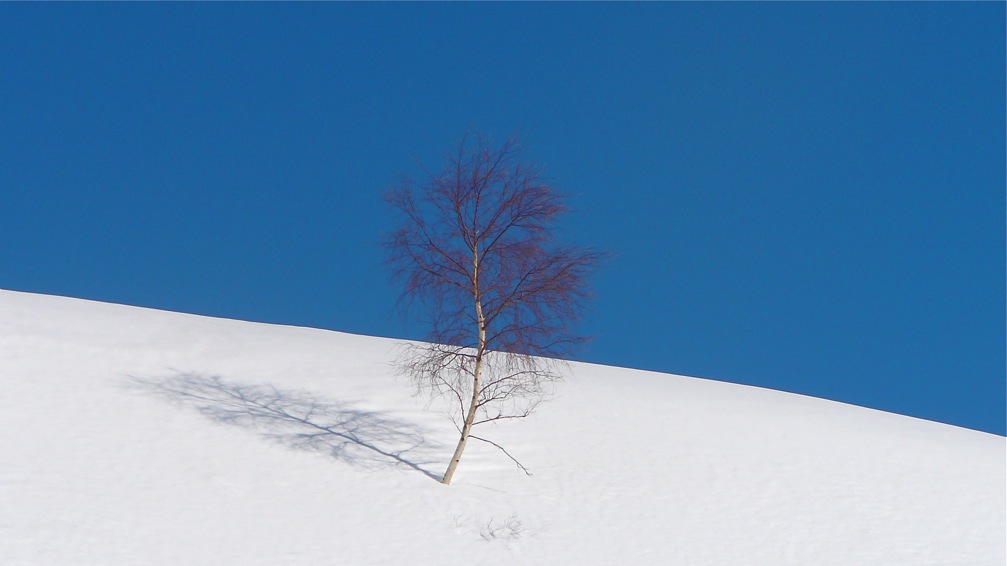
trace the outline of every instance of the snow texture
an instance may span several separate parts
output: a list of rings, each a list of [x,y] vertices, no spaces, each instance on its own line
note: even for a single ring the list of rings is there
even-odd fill
[[[1005,439],[999,436],[799,395],[688,377],[573,362],[555,397],[531,417],[479,431],[507,448],[534,473],[529,477],[489,444],[470,443],[451,487],[437,483],[458,435],[439,409],[413,397],[411,385],[392,373],[397,341],[320,330],[251,323],[0,290],[0,564],[15,565],[519,564],[980,565],[1005,564]]]

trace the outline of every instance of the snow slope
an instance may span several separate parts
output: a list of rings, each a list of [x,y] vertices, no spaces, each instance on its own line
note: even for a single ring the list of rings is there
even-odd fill
[[[689,565],[874,564],[1004,565],[1005,561],[1005,438],[993,435],[793,394],[694,378],[575,363],[554,399],[531,418],[483,430],[533,470],[529,478],[493,446],[471,442],[450,488],[435,482],[450,455],[457,433],[442,415],[412,397],[410,385],[392,374],[393,340],[188,315],[58,297],[0,291],[0,564],[188,565],[327,564],[681,564]]]

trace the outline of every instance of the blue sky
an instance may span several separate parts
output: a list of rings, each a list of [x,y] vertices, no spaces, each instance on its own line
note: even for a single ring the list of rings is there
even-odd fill
[[[997,3],[343,4],[0,4],[0,288],[55,294],[211,315],[397,337],[422,338],[424,328],[395,314],[396,287],[390,282],[378,242],[393,218],[380,196],[399,174],[418,175],[418,161],[436,169],[467,129],[523,138],[527,158],[573,198],[563,237],[616,254],[595,279],[596,299],[582,330],[596,337],[579,359],[783,389],[1001,434],[1005,434],[1005,4]]]

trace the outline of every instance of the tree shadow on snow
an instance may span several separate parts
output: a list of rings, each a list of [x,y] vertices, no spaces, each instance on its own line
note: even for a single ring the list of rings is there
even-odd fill
[[[320,453],[350,464],[368,467],[408,467],[440,482],[441,476],[424,468],[432,446],[428,446],[421,429],[415,425],[389,418],[378,412],[356,409],[339,402],[322,399],[306,391],[282,390],[267,384],[257,385],[229,383],[216,376],[206,376],[195,373],[180,373],[170,377],[158,379],[131,378],[130,386],[182,405],[192,407],[213,421],[256,431],[272,441],[296,449]]]

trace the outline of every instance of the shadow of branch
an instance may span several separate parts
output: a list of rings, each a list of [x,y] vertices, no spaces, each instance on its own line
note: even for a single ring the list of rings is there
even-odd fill
[[[402,466],[410,468],[440,482],[441,476],[422,467],[433,462],[426,460],[434,446],[428,445],[420,428],[414,425],[385,417],[378,412],[355,409],[337,401],[324,400],[306,391],[282,390],[268,384],[252,385],[227,382],[216,376],[207,376],[196,373],[179,373],[169,377],[157,379],[131,378],[127,384],[132,388],[156,395],[174,403],[192,407],[211,420],[256,431],[273,441],[292,448],[321,453],[350,464],[364,466]]]

